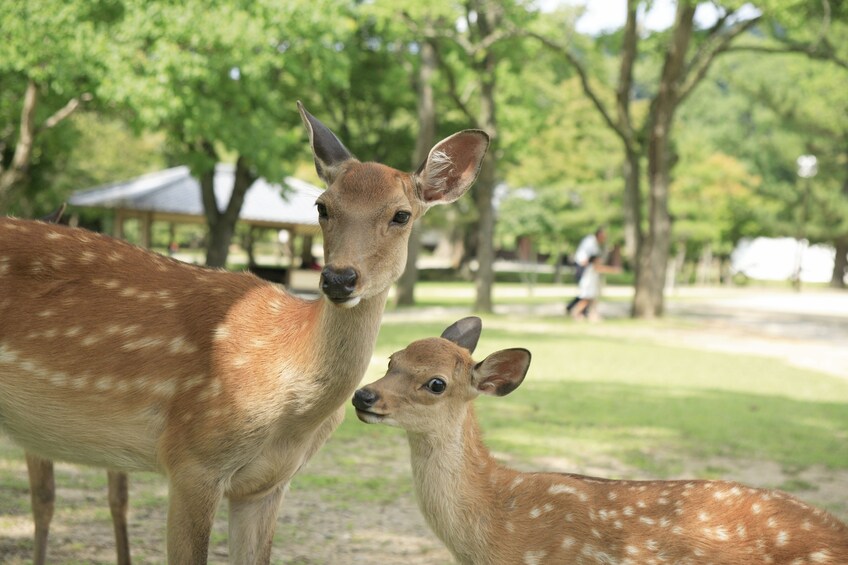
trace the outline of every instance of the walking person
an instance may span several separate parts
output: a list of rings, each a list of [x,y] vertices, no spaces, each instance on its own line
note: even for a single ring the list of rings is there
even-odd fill
[[[580,242],[574,255],[575,269],[575,282],[579,285],[582,277],[591,257],[594,256],[601,257],[603,254],[603,246],[606,240],[606,230],[601,226],[596,229],[594,233],[586,235]],[[569,315],[580,300],[579,292],[578,295],[572,299],[566,307],[566,310]]]

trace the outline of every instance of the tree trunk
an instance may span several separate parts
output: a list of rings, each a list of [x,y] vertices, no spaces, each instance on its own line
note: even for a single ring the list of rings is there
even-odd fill
[[[647,160],[649,185],[648,206],[648,230],[637,254],[636,286],[632,313],[634,317],[653,318],[662,316],[664,307],[664,287],[671,232],[671,220],[668,203],[672,154],[670,144],[671,129],[673,124],[674,113],[679,102],[678,91],[680,81],[685,71],[685,56],[692,35],[695,5],[680,1],[677,8],[671,40],[661,74],[658,93],[652,102],[649,120]]]
[[[477,251],[478,269],[475,283],[476,295],[474,310],[478,312],[493,312],[492,291],[494,280],[494,237],[495,217],[493,205],[494,190],[496,181],[496,167],[495,156],[497,144],[497,129],[495,95],[496,81],[496,57],[491,51],[487,51],[476,72],[480,78],[481,94],[481,103],[480,124],[491,140],[478,177],[475,195],[478,214],[478,230]],[[480,15],[477,20],[484,38],[492,31],[486,18]]]
[[[838,239],[834,242],[835,248],[834,266],[830,283],[830,287],[843,289],[846,288],[845,278],[848,273],[848,237]]]
[[[623,215],[624,225],[624,254],[630,264],[634,264],[638,249],[641,243],[641,215],[640,159],[639,154],[625,147],[626,158],[623,168],[625,182]]]
[[[218,208],[214,193],[214,185],[215,167],[201,175],[201,185],[203,196],[204,207],[209,227],[209,238],[207,250],[206,265],[212,267],[225,267],[231,241],[247,189],[251,186],[256,179],[255,175],[250,171],[244,158],[240,156],[237,160],[234,176],[232,194],[226,208],[222,213]]]
[[[418,79],[418,116],[419,130],[413,160],[413,167],[417,167],[426,160],[430,150],[435,141],[436,124],[435,101],[432,81],[437,65],[434,45],[429,41],[423,41],[420,46],[421,63]],[[414,225],[408,242],[406,267],[396,286],[397,293],[396,304],[400,306],[410,306],[415,304],[414,291],[418,276],[417,263],[421,242],[421,223],[419,219]]]

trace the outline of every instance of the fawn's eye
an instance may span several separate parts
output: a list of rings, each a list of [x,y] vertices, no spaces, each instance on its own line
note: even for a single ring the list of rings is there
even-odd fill
[[[429,391],[434,394],[441,394],[445,391],[447,386],[444,380],[440,378],[432,378],[425,384],[425,388]]]
[[[328,217],[328,213],[326,205],[320,202],[319,201],[316,205],[316,206],[318,213],[320,219],[327,219]]]
[[[399,211],[392,217],[392,223],[399,225],[404,225],[408,223],[411,217],[411,213],[407,211]]]

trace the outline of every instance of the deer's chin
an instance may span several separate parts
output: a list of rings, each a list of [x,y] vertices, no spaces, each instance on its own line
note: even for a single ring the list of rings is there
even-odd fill
[[[339,307],[349,309],[353,308],[359,304],[362,298],[361,296],[357,296],[351,297],[345,300],[339,300],[328,297],[330,296],[325,295],[331,303]]]

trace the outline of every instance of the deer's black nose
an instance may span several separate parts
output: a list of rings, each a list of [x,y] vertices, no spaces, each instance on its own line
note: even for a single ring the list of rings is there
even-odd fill
[[[353,400],[353,405],[360,410],[367,410],[375,404],[379,398],[379,395],[366,387],[360,389],[355,392]]]
[[[345,302],[355,290],[358,277],[356,270],[350,267],[342,268],[338,269],[327,265],[322,271],[321,288],[325,295],[331,300],[335,302]]]

